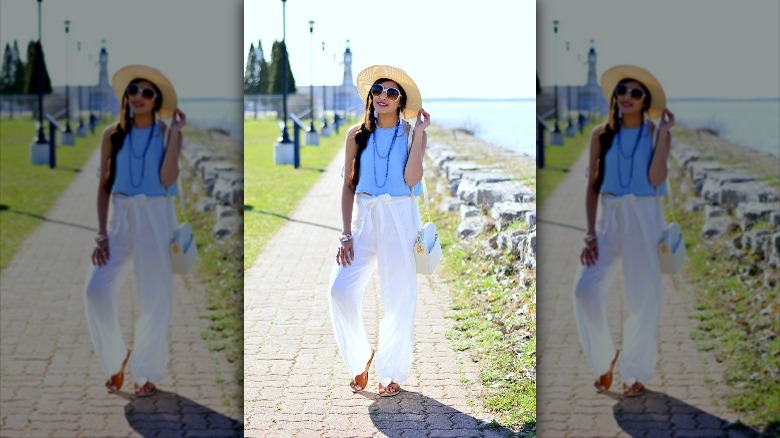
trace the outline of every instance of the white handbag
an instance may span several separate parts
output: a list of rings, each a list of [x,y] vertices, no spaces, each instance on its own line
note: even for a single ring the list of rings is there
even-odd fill
[[[442,256],[442,249],[439,240],[435,224],[429,221],[423,225],[422,222],[417,201],[414,192],[414,187],[410,187],[410,197],[418,231],[416,240],[414,244],[414,256],[417,274],[431,275],[440,261]],[[422,182],[422,190],[426,207],[427,209],[427,190],[423,177]],[[412,132],[410,128],[407,132],[408,142],[408,153],[411,149],[412,139]]]
[[[170,260],[172,272],[176,274],[185,275],[189,273],[198,257],[197,248],[191,226],[187,221],[177,225],[172,201],[169,192],[169,188],[166,186],[167,209],[166,209],[168,217],[174,231],[172,239],[169,248]],[[184,201],[181,190],[179,188],[180,202],[184,208]],[[169,132],[168,141],[170,141],[170,130]]]
[[[673,222],[667,225],[665,220],[663,206],[656,187],[655,194],[657,202],[657,209],[659,213],[659,220],[662,225],[662,233],[658,248],[658,253],[660,269],[663,274],[674,275],[680,270],[686,257],[686,249],[680,227],[677,222]],[[670,193],[671,189],[667,180],[667,197],[672,208],[672,199]],[[654,145],[657,141],[657,129],[656,127],[655,136]]]

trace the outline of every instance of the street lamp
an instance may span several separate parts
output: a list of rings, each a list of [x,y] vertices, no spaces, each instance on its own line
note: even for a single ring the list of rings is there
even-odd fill
[[[559,20],[553,20],[554,30],[554,88],[554,129],[551,133],[551,137],[550,144],[559,146],[563,144],[563,135],[560,129],[558,121],[559,120],[558,103],[558,81],[557,72],[558,68],[557,45],[557,37]]]
[[[54,167],[54,152],[53,141],[51,145],[46,139],[44,134],[43,117],[43,91],[44,85],[42,63],[40,56],[36,56],[35,63],[32,67],[37,76],[38,92],[38,115],[37,138],[34,138],[30,146],[29,152],[31,164],[36,165],[40,165],[49,164],[50,168]],[[37,0],[38,4],[38,45],[42,53],[41,39],[42,30],[41,19],[41,7],[42,0]]]
[[[315,116],[313,102],[314,102],[313,77],[313,30],[314,20],[309,20],[310,38],[310,115],[311,117],[310,128],[306,134],[306,145],[319,145],[319,138],[314,125]]]
[[[83,77],[83,67],[81,68],[82,74],[80,75],[80,79],[78,87],[78,113],[79,123],[77,131],[77,137],[86,137],[86,126],[85,126],[82,112],[83,110],[83,105],[82,101],[83,95],[82,85]],[[77,41],[77,52],[79,53],[78,62],[80,66],[84,65],[81,53],[81,41]]]
[[[65,55],[66,63],[66,83],[65,87],[66,101],[66,127],[61,136],[61,143],[64,145],[68,145],[72,146],[75,145],[75,137],[70,125],[70,103],[69,80],[69,36],[70,20],[64,20],[65,27],[66,45]]]
[[[297,168],[299,164],[298,150],[290,139],[287,129],[287,122],[288,116],[287,109],[288,69],[286,43],[286,0],[281,0],[283,8],[283,28],[282,51],[283,81],[282,79],[283,93],[283,114],[284,118],[281,130],[281,135],[274,147],[274,158],[276,164],[292,164]]]
[[[328,123],[326,114],[327,108],[327,89],[326,80],[324,80],[322,85],[323,89],[323,123],[321,133],[323,137],[330,137],[331,133],[331,129]],[[321,42],[322,48],[322,52],[326,57],[325,50],[325,41]],[[327,74],[323,76],[327,78]]]
[[[566,130],[566,137],[574,137],[576,131],[572,121],[571,108],[571,81],[570,78],[567,82],[567,100],[566,113],[568,122]],[[567,60],[570,56],[570,42],[568,40],[566,44]],[[570,69],[567,71],[571,71]]]

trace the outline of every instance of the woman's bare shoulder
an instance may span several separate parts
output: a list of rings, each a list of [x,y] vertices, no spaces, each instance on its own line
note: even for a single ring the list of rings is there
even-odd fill
[[[112,123],[105,128],[102,135],[104,139],[108,138],[116,132],[117,128],[117,124]]]
[[[600,124],[596,126],[595,126],[591,132],[591,138],[597,138],[606,131],[607,124]]]

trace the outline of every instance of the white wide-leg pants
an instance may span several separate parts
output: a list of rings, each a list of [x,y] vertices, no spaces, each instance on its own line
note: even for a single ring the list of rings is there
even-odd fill
[[[629,315],[624,322],[623,343],[619,360],[619,369],[624,382],[630,386],[636,381],[646,382],[651,379],[657,355],[657,340],[661,294],[661,275],[657,252],[662,230],[658,210],[659,206],[655,197],[615,196],[601,195],[601,214],[597,231],[599,256],[595,265],[582,267],[574,288],[574,306],[577,326],[584,351],[595,378],[607,372],[616,350],[607,325],[606,308],[609,288],[621,263],[624,277],[624,292]]]
[[[173,231],[167,210],[170,201],[165,197],[130,196],[112,195],[113,211],[108,233],[110,257],[106,265],[101,267],[93,266],[89,269],[85,290],[86,314],[93,345],[107,378],[119,371],[127,352],[127,348],[119,325],[118,312],[119,294],[130,268],[131,259],[135,274],[136,297],[139,313],[135,326],[134,341],[130,363],[135,382],[142,386],[146,381],[159,382],[163,377],[169,348],[168,341],[169,322],[172,304],[173,282],[168,250]]]
[[[385,195],[376,196],[356,195],[356,212],[353,216],[353,244],[355,256],[351,266],[342,267],[336,264],[331,274],[328,297],[334,333],[343,359],[352,377],[362,374],[372,353],[361,315],[363,295],[374,269],[378,264],[381,290],[381,297],[385,312],[379,327],[379,342],[374,362],[379,382],[385,387],[392,381],[402,384],[407,378],[412,359],[413,343],[413,332],[417,289],[413,245],[417,232],[415,211],[408,197],[392,197]]]

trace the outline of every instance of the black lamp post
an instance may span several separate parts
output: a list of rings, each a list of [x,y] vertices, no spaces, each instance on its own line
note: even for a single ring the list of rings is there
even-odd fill
[[[306,135],[306,145],[319,145],[318,134],[317,134],[314,123],[315,118],[314,107],[313,73],[313,30],[314,20],[309,20],[310,38],[310,117],[311,115],[310,127]]]
[[[65,86],[66,104],[66,127],[61,136],[61,143],[64,145],[75,145],[75,141],[74,134],[71,129],[70,120],[70,103],[69,80],[69,38],[70,20],[64,20],[65,27],[66,45],[65,57],[66,63],[66,82]]]
[[[327,109],[327,87],[325,79],[322,86],[323,88],[323,123],[321,132],[323,136],[328,137],[330,136],[330,132],[331,130],[328,124],[326,113]],[[321,42],[323,55],[325,55],[325,41]]]
[[[283,78],[283,103],[284,123],[282,131],[282,138],[281,143],[291,143],[287,129],[287,122],[288,118],[287,105],[288,79],[289,74],[288,70],[288,66],[286,44],[286,0],[282,0],[283,8],[283,20],[282,61],[284,77]]]
[[[85,126],[82,112],[83,110],[83,93],[82,84],[83,83],[79,82],[78,89],[78,115],[79,123],[77,131],[77,135],[80,137],[86,137],[86,126]],[[81,41],[77,41],[77,51],[79,54],[78,62],[81,66],[83,61],[81,55]]]
[[[293,143],[290,139],[287,128],[287,121],[288,117],[287,106],[288,77],[289,75],[288,68],[286,44],[286,0],[281,0],[283,8],[283,28],[282,51],[283,78],[282,82],[283,88],[283,112],[284,120],[281,129],[281,135],[274,147],[274,158],[275,164],[285,165],[292,164],[295,168],[299,167],[300,158],[299,155],[298,142]]]
[[[557,45],[557,37],[559,20],[553,20],[554,30],[554,55],[555,59],[554,64],[554,117],[554,129],[551,133],[551,138],[550,145],[563,145],[563,136],[559,126],[558,95],[558,81],[557,72],[558,68]]]
[[[570,79],[567,83],[567,103],[566,110],[567,120],[566,137],[573,137],[575,134],[575,128],[572,121],[571,108],[572,110],[571,97],[571,82]],[[567,59],[570,52],[570,42],[567,40],[566,45]]]
[[[38,87],[38,112],[39,118],[38,135],[37,144],[48,144],[44,134],[43,119],[43,95],[44,81],[42,65],[42,59],[36,59],[39,68],[33,67],[37,73]],[[41,14],[42,0],[37,0],[38,4],[38,43],[42,50]]]

